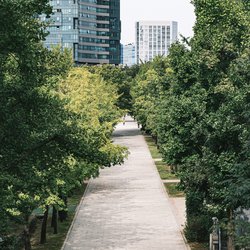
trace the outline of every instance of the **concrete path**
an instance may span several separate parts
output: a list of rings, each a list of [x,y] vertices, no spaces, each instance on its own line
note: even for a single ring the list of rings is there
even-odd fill
[[[186,219],[186,213],[185,198],[183,197],[172,197],[170,198],[169,199],[170,203],[174,212],[174,214],[176,218],[180,228],[181,228],[181,231],[183,231],[185,227]]]
[[[94,249],[99,250],[117,249],[136,250],[181,250],[188,249],[184,242],[177,223],[168,197],[156,169],[145,141],[138,128],[136,123],[131,120],[127,120],[125,125],[119,124],[114,134],[114,139],[115,143],[129,147],[130,154],[124,165],[102,170],[99,178],[90,181],[84,198],[83,198],[78,210],[74,221],[64,245],[62,249],[67,250],[75,249],[90,250]]]

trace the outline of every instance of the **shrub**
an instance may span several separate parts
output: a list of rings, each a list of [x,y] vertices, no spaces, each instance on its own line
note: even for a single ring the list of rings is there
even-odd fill
[[[202,215],[191,216],[190,215],[187,221],[184,232],[186,237],[189,242],[208,242],[209,240],[209,231],[212,225],[211,224],[211,218],[206,215],[204,215],[200,214]]]

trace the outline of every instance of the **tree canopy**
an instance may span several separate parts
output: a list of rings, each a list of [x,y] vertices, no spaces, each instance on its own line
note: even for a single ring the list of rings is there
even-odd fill
[[[122,163],[127,153],[126,148],[113,144],[111,134],[122,113],[116,105],[119,96],[116,88],[104,81],[100,75],[91,73],[87,68],[73,68],[71,56],[71,51],[55,48],[51,51],[43,47],[42,40],[46,37],[45,24],[36,17],[41,13],[50,14],[51,10],[48,1],[28,0],[5,0],[0,3],[0,140],[0,167],[1,171],[0,180],[0,235],[4,240],[0,247],[7,249],[18,249],[17,240],[11,241],[10,221],[23,225],[23,237],[25,249],[30,249],[30,234],[29,230],[33,209],[40,207],[47,211],[48,207],[52,205],[62,209],[66,206],[65,199],[70,191],[81,184],[84,179],[98,176],[100,168]]]
[[[249,164],[249,140],[250,136],[249,121],[249,41],[250,30],[249,5],[246,1],[227,0],[223,1],[207,0],[209,1],[195,0],[193,1],[197,18],[194,30],[194,37],[190,40],[172,45],[169,56],[165,58],[158,58],[147,65],[141,65],[139,73],[136,79],[136,83],[132,90],[134,114],[143,127],[156,137],[165,161],[178,169],[178,173],[181,179],[181,185],[186,194],[187,214],[186,236],[191,240],[206,240],[211,224],[211,218],[215,216],[226,221],[226,226],[228,237],[228,249],[233,249],[238,242],[234,242],[234,222],[237,217],[237,211],[244,208],[249,209],[249,189],[250,185]],[[162,69],[157,67],[161,59]]]

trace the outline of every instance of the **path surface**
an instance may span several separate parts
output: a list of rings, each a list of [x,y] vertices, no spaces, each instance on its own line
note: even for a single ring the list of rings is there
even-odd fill
[[[62,249],[66,250],[77,249],[90,250],[94,249],[99,250],[117,249],[136,250],[181,250],[188,249],[185,244],[176,221],[169,199],[166,194],[145,141],[138,128],[135,122],[128,120],[125,125],[119,124],[114,134],[114,139],[115,143],[129,147],[130,154],[124,165],[102,170],[99,178],[91,181],[86,192],[85,196],[80,205],[75,220]]]

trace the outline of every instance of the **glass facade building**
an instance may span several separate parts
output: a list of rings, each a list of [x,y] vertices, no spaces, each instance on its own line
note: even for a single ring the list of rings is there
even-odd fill
[[[141,21],[136,23],[136,59],[137,63],[143,62],[152,61],[155,56],[160,55],[162,56],[167,55],[171,44],[177,41],[178,37],[178,23],[174,21]]]
[[[99,64],[120,64],[120,36],[121,32],[120,11],[120,0],[54,0],[50,2],[53,8],[53,14],[50,19],[51,23],[48,29],[49,33],[44,45],[49,48],[54,45],[60,44],[64,48],[72,48],[74,60],[76,63]],[[46,16],[41,16],[42,19],[46,20]]]
[[[60,45],[64,48],[68,48],[72,49],[74,61],[78,61],[77,45],[78,47],[78,5],[76,0],[54,0],[49,2],[53,8],[53,13],[49,19],[44,15],[40,17],[42,21],[46,21],[46,20],[50,22],[48,29],[49,34],[46,39],[44,43],[46,47],[50,49],[54,46]]]
[[[129,44],[125,45],[122,45],[121,54],[121,64],[125,66],[129,66],[129,67],[135,64],[136,64],[136,60],[135,45],[133,44]]]

